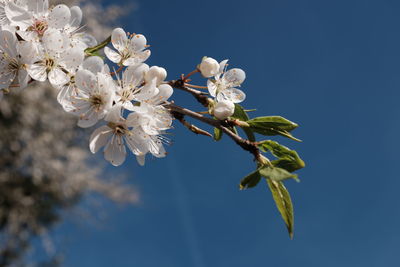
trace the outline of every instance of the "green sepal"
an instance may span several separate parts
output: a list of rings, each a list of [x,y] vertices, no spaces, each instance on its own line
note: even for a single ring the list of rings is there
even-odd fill
[[[219,141],[222,139],[223,134],[222,130],[221,130],[218,128],[214,128],[214,140]]]
[[[293,179],[297,181],[299,181],[298,176],[295,174],[293,174],[284,169],[278,167],[268,166],[264,166],[259,169],[258,170],[261,175],[266,178],[269,179],[276,181],[281,181],[289,179]]]
[[[292,201],[290,195],[288,191],[285,187],[282,182],[272,181],[274,180],[267,179],[267,182],[270,189],[277,208],[283,219],[285,223],[291,239],[293,239],[294,231],[294,214]]]
[[[261,176],[258,170],[256,170],[247,176],[243,179],[241,180],[240,185],[240,190],[242,190],[250,188],[254,188],[260,181],[262,177]]]

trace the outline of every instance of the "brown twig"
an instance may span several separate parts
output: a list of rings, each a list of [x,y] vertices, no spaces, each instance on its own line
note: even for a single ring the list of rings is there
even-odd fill
[[[221,121],[213,119],[203,116],[203,115],[182,107],[178,106],[173,103],[168,103],[165,107],[169,109],[173,114],[179,114],[183,116],[188,116],[192,118],[214,127],[219,129],[228,136],[234,141],[243,149],[249,152],[254,155],[255,159],[260,162],[262,161],[261,154],[256,144],[250,141],[239,136],[229,129],[230,126],[228,121]]]
[[[177,112],[172,112],[172,115],[182,124],[191,131],[196,134],[205,135],[203,136],[213,137],[213,135],[206,131],[201,129],[198,127],[188,122],[184,119],[185,115],[182,114]]]
[[[209,107],[210,99],[208,98],[208,94],[192,88],[185,86],[185,84],[184,80],[181,79],[179,80],[170,81],[168,84],[174,88],[177,89],[184,91],[193,95],[199,103],[201,103],[204,107],[208,108]]]

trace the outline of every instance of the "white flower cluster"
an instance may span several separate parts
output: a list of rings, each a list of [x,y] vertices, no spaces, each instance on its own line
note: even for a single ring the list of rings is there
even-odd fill
[[[115,50],[105,47],[105,53],[109,60],[123,67],[127,67],[121,77],[114,80],[109,68],[100,57],[85,55],[85,49],[96,46],[98,41],[81,30],[82,10],[76,6],[70,8],[65,5],[49,6],[48,0],[0,0],[0,98],[6,91],[25,88],[31,81],[49,81],[53,87],[59,90],[58,99],[65,111],[77,115],[79,126],[85,128],[93,126],[102,120],[106,124],[95,130],[90,139],[90,149],[94,154],[104,146],[104,158],[115,166],[121,165],[125,160],[127,152],[126,147],[136,156],[139,163],[144,164],[146,154],[150,153],[156,157],[164,157],[166,153],[163,144],[168,140],[161,135],[171,128],[172,118],[168,111],[163,105],[173,92],[172,87],[165,83],[167,73],[165,69],[156,66],[150,67],[143,62],[150,56],[146,39],[143,35],[126,34],[124,30],[118,28],[113,31],[111,41]]]
[[[201,73],[205,78],[209,78],[207,85],[210,95],[215,98],[216,102],[213,113],[216,118],[222,120],[234,115],[235,105],[233,104],[242,102],[246,97],[245,93],[237,88],[244,82],[246,75],[242,69],[236,68],[227,70],[227,64],[228,60],[225,60],[219,63],[214,59],[209,57],[204,57],[198,68]]]

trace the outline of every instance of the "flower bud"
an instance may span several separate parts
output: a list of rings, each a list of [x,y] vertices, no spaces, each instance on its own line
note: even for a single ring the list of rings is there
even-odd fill
[[[146,74],[145,77],[146,82],[149,82],[155,78],[156,78],[156,85],[158,86],[166,79],[167,75],[167,73],[165,69],[157,66],[152,66]]]
[[[214,108],[214,115],[217,119],[222,120],[223,120],[233,115],[234,114],[235,106],[233,102],[227,100],[224,100],[217,102]]]
[[[209,78],[218,74],[220,70],[220,65],[215,59],[208,57],[204,57],[199,67],[199,69],[201,73],[205,78]]]

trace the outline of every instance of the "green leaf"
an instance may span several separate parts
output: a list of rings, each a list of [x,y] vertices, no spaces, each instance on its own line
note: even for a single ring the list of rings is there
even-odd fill
[[[267,182],[270,189],[272,193],[273,198],[280,213],[285,223],[289,233],[290,238],[293,239],[294,229],[294,214],[292,201],[289,193],[285,187],[282,182],[272,181],[274,180],[267,179]]]
[[[258,117],[247,121],[250,125],[258,128],[273,129],[277,129],[290,132],[298,127],[298,124],[297,124],[279,116],[268,116],[264,117]]]
[[[261,180],[261,176],[258,170],[255,171],[244,178],[240,183],[240,189],[242,190],[255,187],[259,182]]]
[[[249,119],[249,117],[243,107],[238,104],[235,104],[235,111],[232,117],[239,120],[244,121],[248,121]],[[246,135],[249,141],[254,142],[255,142],[256,139],[253,132],[248,128],[242,128]]]
[[[282,181],[288,179],[294,179],[299,182],[298,177],[296,174],[293,174],[284,169],[276,167],[266,166],[264,166],[259,169],[259,172],[263,177],[268,178],[275,181]]]
[[[267,152],[269,151],[276,157],[280,159],[271,162],[276,167],[282,168],[290,172],[293,172],[300,169],[305,167],[305,163],[299,156],[296,151],[290,149],[274,141],[270,140],[266,140],[259,143],[258,146],[262,152]]]
[[[281,135],[296,141],[301,141],[293,136],[289,132],[298,127],[298,125],[282,117],[278,116],[271,116],[269,117],[260,117],[252,119],[247,121],[250,127],[248,128],[252,131],[263,135],[270,136]]]
[[[280,159],[272,161],[271,162],[273,166],[287,170],[289,172],[294,172],[305,167],[305,165],[303,161],[301,160],[300,162],[288,160],[286,159]]]
[[[223,135],[222,129],[221,131],[219,128],[214,128],[214,140],[219,141],[220,141]]]

